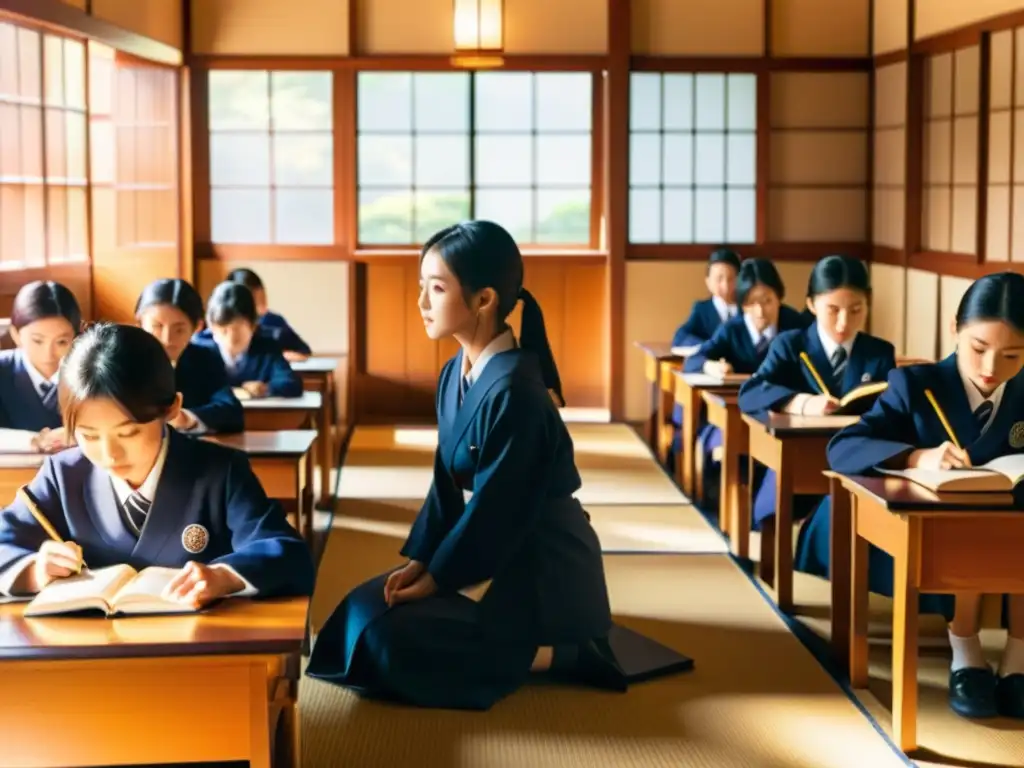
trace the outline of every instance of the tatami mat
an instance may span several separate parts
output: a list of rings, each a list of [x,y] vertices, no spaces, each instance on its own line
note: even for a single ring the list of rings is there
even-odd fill
[[[314,768],[396,766],[490,768],[593,766],[631,768],[698,766],[709,768],[886,768],[905,764],[852,702],[842,693],[726,555],[612,555],[605,558],[610,595],[618,620],[696,658],[697,669],[689,674],[636,686],[624,695],[542,684],[529,685],[485,714],[408,708],[362,700],[346,690],[304,678],[300,689],[305,767]],[[339,517],[329,539],[312,608],[313,627],[319,627],[341,597],[356,584],[400,561],[396,553],[407,525]]]

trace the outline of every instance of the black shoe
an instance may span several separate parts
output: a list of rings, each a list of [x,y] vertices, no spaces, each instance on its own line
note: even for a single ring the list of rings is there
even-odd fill
[[[625,674],[621,668],[607,640],[601,639],[588,641],[580,645],[577,672],[581,682],[597,688],[624,693],[628,687]]]
[[[1024,719],[1024,674],[1012,674],[998,679],[996,698],[999,715],[1017,719]]]
[[[988,718],[997,716],[996,695],[998,679],[988,666],[981,668],[964,668],[951,672],[949,682],[949,702],[951,710],[966,718]]]

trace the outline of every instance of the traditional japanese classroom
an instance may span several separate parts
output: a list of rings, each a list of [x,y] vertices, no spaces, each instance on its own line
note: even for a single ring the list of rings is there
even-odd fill
[[[262,768],[685,768],[1024,767],[1024,498],[1024,372],[1024,109],[1024,0],[0,0],[0,768],[199,765]],[[596,616],[602,630],[573,636],[574,616]]]

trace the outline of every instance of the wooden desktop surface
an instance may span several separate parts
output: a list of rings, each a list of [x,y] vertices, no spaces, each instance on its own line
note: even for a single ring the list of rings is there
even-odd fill
[[[234,434],[216,434],[205,436],[206,440],[240,450],[253,457],[292,457],[305,455],[310,449],[317,436],[316,430],[282,430],[280,431],[250,431]]]
[[[340,358],[334,357],[310,357],[305,360],[299,361],[294,361],[290,363],[292,370],[300,374],[321,374],[334,373],[340,362]]]
[[[839,430],[858,422],[859,417],[853,416],[838,416],[834,415],[816,416],[777,413],[772,412],[764,412],[756,414],[744,414],[744,419],[751,427],[756,423],[762,425],[771,436],[783,438],[792,435],[806,436],[829,435],[833,434]]]
[[[240,401],[244,410],[318,410],[322,404],[322,393],[313,391],[304,391],[299,397],[271,397],[244,399]]]

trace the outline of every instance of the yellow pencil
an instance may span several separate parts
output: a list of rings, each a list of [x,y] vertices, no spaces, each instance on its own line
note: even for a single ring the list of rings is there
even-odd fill
[[[31,514],[51,539],[59,543],[63,543],[63,540],[46,517],[42,513],[29,493],[25,485],[18,489],[17,496],[26,506]],[[85,566],[84,559],[79,570]]]
[[[806,352],[801,352],[800,357],[810,372],[820,390],[820,394],[830,396],[830,394],[819,374],[816,370]]]
[[[950,440],[958,449],[962,448],[945,415],[930,389],[925,389],[925,395],[930,403],[944,428]]]

